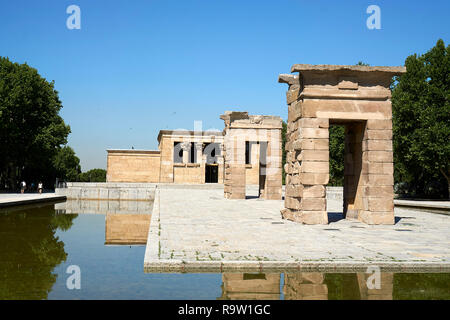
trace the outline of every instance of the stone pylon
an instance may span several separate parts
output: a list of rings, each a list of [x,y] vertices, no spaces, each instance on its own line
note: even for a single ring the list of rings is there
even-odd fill
[[[281,215],[286,219],[307,224],[328,224],[326,201],[326,186],[329,181],[329,125],[345,125],[346,138],[345,146],[344,213],[348,219],[357,219],[368,224],[394,224],[393,183],[392,114],[390,83],[393,76],[406,72],[405,67],[376,67],[356,66],[310,65],[299,64],[292,67],[291,72],[299,72],[298,75],[280,75],[279,82],[288,84],[289,88],[287,93],[288,117],[286,152],[286,186],[285,207]]]

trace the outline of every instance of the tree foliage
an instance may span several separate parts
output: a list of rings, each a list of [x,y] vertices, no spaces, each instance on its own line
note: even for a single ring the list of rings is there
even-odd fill
[[[344,180],[344,157],[345,135],[345,127],[341,125],[331,125],[329,129],[329,153],[330,169],[330,173],[329,186],[343,186]]]
[[[439,40],[434,48],[422,55],[415,54],[408,57],[405,62],[407,70],[405,74],[395,78],[392,95],[395,169],[395,179],[397,183],[403,183],[405,191],[414,196],[441,197],[448,196],[447,192],[450,184],[450,106],[449,76],[450,66],[449,54],[450,47],[445,45],[443,40]]]
[[[86,172],[81,173],[79,176],[79,181],[82,182],[106,182],[106,170],[102,169],[93,169]]]
[[[29,209],[24,209],[0,212],[0,234],[2,234],[2,241],[0,241],[0,300],[30,299],[37,300],[47,299],[57,279],[57,275],[54,271],[55,267],[68,259],[62,242],[57,235],[57,229],[64,230],[69,230],[73,224],[73,221],[78,215],[56,214],[53,205],[35,208],[31,213]]]
[[[67,138],[70,132],[70,128],[59,115],[62,105],[57,92],[54,87],[54,82],[49,82],[38,74],[37,70],[25,64],[12,63],[8,58],[0,57],[0,176],[1,188],[6,184],[11,188],[15,188],[20,180],[33,181],[41,180],[47,185],[53,185],[56,175],[54,164],[61,151],[61,146],[67,144]]]
[[[53,161],[53,165],[55,169],[56,176],[61,179],[67,181],[77,181],[79,176],[81,172],[80,160],[75,154],[74,150],[70,146],[65,146],[59,149]]]

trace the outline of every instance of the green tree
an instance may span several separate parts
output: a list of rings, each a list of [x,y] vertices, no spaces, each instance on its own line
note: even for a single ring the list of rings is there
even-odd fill
[[[439,40],[436,45],[426,53],[422,55],[413,54],[404,61],[408,72],[394,79],[392,92],[395,174],[396,182],[403,182],[409,185],[408,191],[417,196],[436,196],[445,197],[450,187],[450,106],[449,102],[450,64],[449,55],[450,47],[445,45],[443,40]]]
[[[38,74],[37,70],[25,64],[12,63],[8,58],[0,57],[0,179],[3,185],[6,181],[12,189],[20,179],[31,180],[39,180],[51,174],[53,170],[51,164],[61,145],[67,144],[67,137],[70,132],[70,128],[59,115],[62,105],[57,92],[54,88],[54,82],[49,82]]]
[[[345,127],[341,125],[331,125],[329,129],[329,149],[330,173],[329,186],[343,186],[344,180],[344,156],[345,134]]]
[[[86,172],[81,173],[79,176],[79,181],[84,182],[106,182],[106,170],[102,169],[93,169]]]
[[[68,146],[64,146],[63,148],[59,149],[53,161],[53,166],[55,170],[56,176],[57,178],[62,179],[68,181],[77,181],[81,172],[80,160],[75,154],[74,150]]]
[[[38,300],[47,299],[58,276],[54,271],[55,267],[67,260],[67,254],[64,248],[64,243],[57,237],[57,229],[65,231],[70,229],[78,215],[56,214],[52,204],[32,209],[13,209],[0,212],[0,232],[1,236],[0,247],[0,300],[19,300],[27,299]]]

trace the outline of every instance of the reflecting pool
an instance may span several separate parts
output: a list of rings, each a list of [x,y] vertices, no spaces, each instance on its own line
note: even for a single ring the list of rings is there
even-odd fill
[[[207,274],[145,274],[143,268],[146,238],[151,214],[147,213],[127,211],[120,203],[117,210],[108,209],[105,214],[93,213],[68,213],[53,204],[24,208],[17,208],[0,211],[0,299],[450,299],[450,273],[381,273],[381,288],[371,290],[365,285],[368,275],[361,273],[302,273],[288,274],[272,273],[264,274],[242,273]],[[68,290],[67,281],[72,274],[67,272],[68,266],[77,265],[81,272],[81,290]]]

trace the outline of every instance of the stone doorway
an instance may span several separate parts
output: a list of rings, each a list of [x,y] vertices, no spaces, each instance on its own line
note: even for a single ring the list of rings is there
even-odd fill
[[[351,121],[343,119],[330,119],[329,124],[330,126],[337,125],[344,127],[345,136],[344,141],[343,164],[344,168],[343,191],[343,212],[344,218],[351,219],[358,219],[358,217],[364,209],[363,198],[363,184],[362,169],[363,161],[362,157],[363,153],[363,147],[364,133],[366,125],[366,121]]]
[[[206,164],[205,167],[205,183],[218,183],[218,165],[216,164]]]

